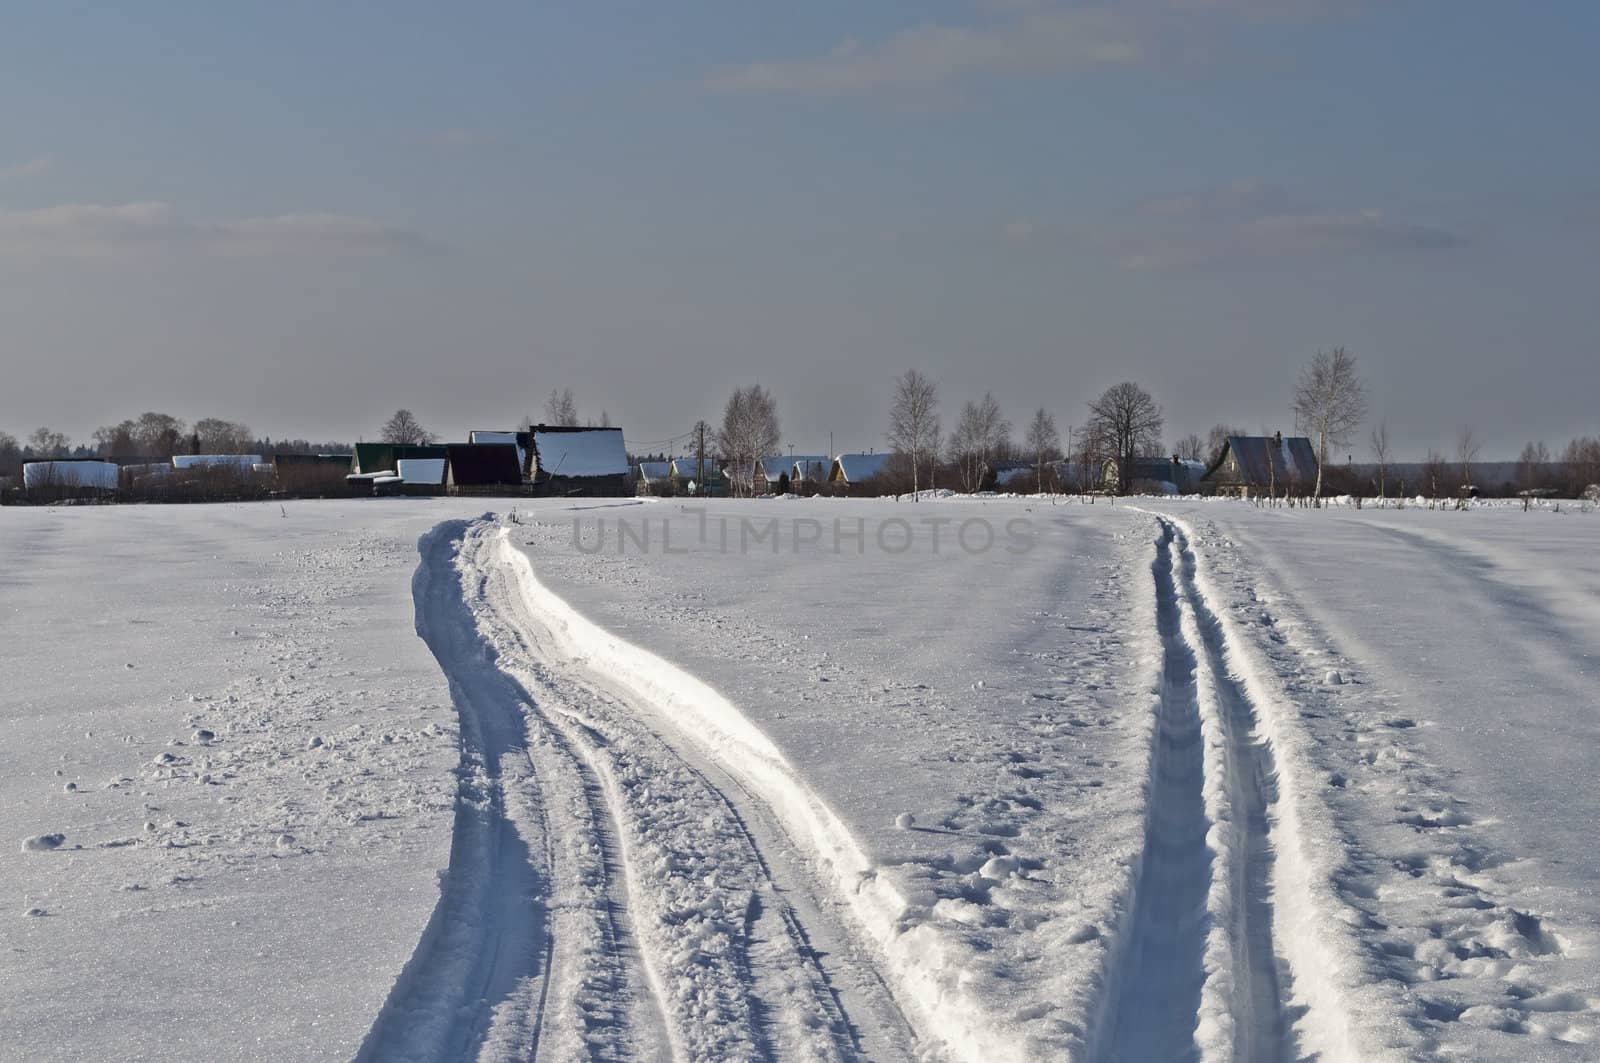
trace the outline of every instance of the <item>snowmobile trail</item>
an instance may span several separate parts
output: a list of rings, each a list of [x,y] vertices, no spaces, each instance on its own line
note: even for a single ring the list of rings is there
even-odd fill
[[[529,607],[496,523],[488,520],[442,525],[418,544],[424,557],[414,582],[419,629],[448,677],[461,720],[462,762],[455,842],[434,918],[361,1049],[360,1060],[909,1059],[916,1042],[870,959],[810,895],[816,887],[777,852],[769,828],[713,781],[711,773],[682,758],[652,727],[656,715],[561,650],[551,627]]]
[[[1121,962],[1110,984],[1106,1022],[1095,1057],[1104,1061],[1191,1060],[1280,1061],[1298,1058],[1290,1027],[1289,978],[1274,941],[1273,808],[1277,799],[1274,754],[1257,730],[1256,709],[1244,687],[1228,672],[1226,636],[1196,582],[1196,558],[1181,528],[1164,519],[1153,572],[1162,660],[1144,850],[1133,893]]]
[[[462,750],[455,833],[434,916],[358,1054],[358,1060],[519,1060],[580,1054],[595,1059],[653,1058],[648,1046],[664,1042],[663,1025],[630,933],[618,882],[616,846],[580,763],[545,734],[531,714],[528,695],[485,654],[453,560],[467,522],[451,522],[430,533],[418,544],[423,558],[413,583],[418,630],[445,671],[460,718]]]

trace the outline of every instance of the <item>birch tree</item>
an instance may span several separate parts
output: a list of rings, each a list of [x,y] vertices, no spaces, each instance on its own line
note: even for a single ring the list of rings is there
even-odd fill
[[[755,462],[775,454],[781,437],[775,399],[760,384],[734,390],[725,407],[723,422],[716,439],[723,456],[730,464],[731,490],[741,493],[752,493]]]
[[[1386,496],[1386,477],[1391,455],[1391,446],[1386,427],[1386,422],[1380,421],[1379,425],[1371,431],[1369,438],[1369,445],[1374,461],[1377,465],[1379,495],[1380,499]]]
[[[1341,346],[1329,352],[1318,352],[1309,364],[1302,369],[1293,397],[1293,406],[1297,427],[1316,439],[1318,466],[1314,495],[1319,498],[1322,493],[1323,468],[1326,464],[1330,447],[1345,446],[1368,412],[1365,388],[1357,373],[1355,359]]]
[[[931,460],[937,451],[940,437],[937,391],[935,385],[915,369],[909,369],[896,382],[888,441],[895,452],[906,455],[911,465],[913,495],[920,489],[920,467],[924,458]]]
[[[1036,464],[1035,488],[1040,491],[1044,491],[1044,465],[1047,459],[1053,459],[1060,451],[1060,436],[1053,417],[1041,406],[1036,412],[1028,427],[1026,435],[1026,445],[1035,458]]]

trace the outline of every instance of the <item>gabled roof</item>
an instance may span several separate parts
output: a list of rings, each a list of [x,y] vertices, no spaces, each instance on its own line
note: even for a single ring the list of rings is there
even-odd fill
[[[794,461],[791,473],[792,479],[801,479],[810,481],[826,479],[831,467],[831,459],[824,457],[797,457]]]
[[[888,453],[852,453],[839,455],[834,461],[829,479],[849,483],[860,483],[880,474],[886,469],[892,455]]]
[[[1222,450],[1204,473],[1204,480],[1221,483],[1241,483],[1263,488],[1273,484],[1284,487],[1294,484],[1307,485],[1315,481],[1318,465],[1314,448],[1307,437],[1239,437],[1228,437]]]
[[[697,478],[699,467],[699,459],[692,457],[679,457],[671,461],[673,475],[683,482]],[[712,456],[707,455],[704,460],[704,478],[707,482],[719,479],[722,475],[722,471],[719,467],[717,461]]]
[[[571,478],[627,475],[629,467],[621,428],[611,427],[582,428],[538,425],[532,430],[533,468],[536,476]]]
[[[812,455],[801,455],[789,456],[779,455],[761,459],[758,463],[757,475],[763,476],[769,484],[776,484],[781,476],[788,475],[793,479],[795,466],[803,462],[828,463],[826,456]]]
[[[653,483],[668,480],[671,475],[671,462],[665,461],[648,461],[639,463],[638,469],[640,479],[646,483]]]
[[[447,482],[456,486],[476,486],[520,484],[523,477],[517,459],[517,447],[509,444],[452,444],[447,447]]]

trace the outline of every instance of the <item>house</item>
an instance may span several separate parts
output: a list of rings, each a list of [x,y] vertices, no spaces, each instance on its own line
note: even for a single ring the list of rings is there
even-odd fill
[[[422,458],[443,459],[447,457],[447,447],[443,445],[431,445],[376,443],[357,443],[354,448],[354,460],[349,472],[355,474],[362,474],[387,471],[397,472],[397,462],[402,458]]]
[[[892,455],[888,453],[851,453],[840,455],[833,459],[827,481],[831,490],[838,493],[865,494],[874,494],[872,481],[881,476],[888,468]]]
[[[798,493],[803,491],[809,493],[819,490],[826,484],[833,460],[828,457],[801,457],[794,460],[791,470],[791,488]]]
[[[479,493],[493,488],[520,487],[523,481],[522,472],[517,459],[517,447],[513,444],[451,444],[446,446],[444,484],[453,492]]]
[[[700,496],[725,494],[727,483],[724,473],[715,459],[708,455],[702,460],[695,457],[676,458],[670,461],[672,478],[675,492],[681,494],[693,493]]]
[[[638,463],[636,474],[636,492],[645,495],[667,496],[673,494],[672,465],[671,461],[646,461]]]
[[[1127,483],[1133,493],[1181,495],[1199,493],[1206,468],[1204,463],[1180,458],[1175,454],[1169,458],[1164,457],[1132,459]],[[1103,466],[1103,482],[1106,489],[1116,492],[1121,484],[1118,459],[1109,459]]]
[[[1200,485],[1203,490],[1242,497],[1265,493],[1271,496],[1305,495],[1313,490],[1317,479],[1318,461],[1310,439],[1303,437],[1284,437],[1277,432],[1273,437],[1229,437],[1217,456],[1203,474]]]
[[[542,494],[619,497],[630,494],[630,468],[625,448],[622,429],[618,427],[577,427],[537,425],[529,432],[531,447],[530,478]]]
[[[788,476],[791,492],[795,489],[797,479],[795,472],[797,467],[803,465],[822,465],[828,461],[826,457],[813,455],[799,456],[780,456],[760,459],[756,464],[753,482],[757,493],[768,493],[777,491],[782,478]]]

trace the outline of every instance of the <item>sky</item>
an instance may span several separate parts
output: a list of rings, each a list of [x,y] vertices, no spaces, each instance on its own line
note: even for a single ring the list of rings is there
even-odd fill
[[[1470,425],[1488,458],[1514,458],[1524,441],[1600,434],[1600,136],[1600,5],[1584,0],[1513,4],[1473,0],[1103,0],[1098,4],[1013,0],[493,4],[286,3],[7,4],[0,52],[0,429],[21,437],[44,424],[84,442],[95,428],[149,411],[239,420],[274,438],[371,439],[398,406],[447,439],[539,415],[551,388],[572,388],[584,417],[611,416],[636,451],[669,450],[701,417],[714,424],[731,389],[760,382],[777,396],[785,442],[806,453],[882,447],[894,377],[915,366],[937,383],[947,426],[964,402],[991,390],[1018,429],[1043,405],[1065,433],[1104,387],[1133,379],[1165,407],[1169,441],[1217,423],[1287,431],[1295,374],[1316,351],[1342,345],[1354,354],[1401,458],[1444,450]]]

